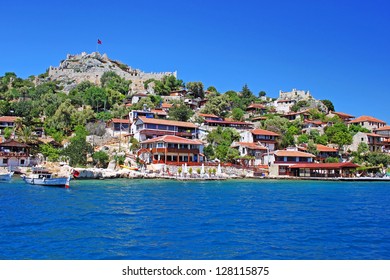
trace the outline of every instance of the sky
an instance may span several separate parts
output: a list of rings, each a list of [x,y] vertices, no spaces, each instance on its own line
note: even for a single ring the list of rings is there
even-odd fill
[[[147,72],[177,71],[179,78],[185,82],[202,81],[205,87],[214,86],[221,93],[231,90],[240,91],[246,83],[256,96],[263,90],[271,97],[278,97],[280,91],[309,90],[315,99],[328,99],[332,101],[337,111],[351,114],[355,116],[370,115],[390,123],[390,2],[385,0],[353,1],[333,0],[321,1],[297,0],[293,1],[233,0],[182,0],[74,1],[16,1],[2,3],[0,51],[0,77],[6,72],[14,72],[21,78],[44,73],[49,66],[57,66],[69,54],[90,53],[97,50],[134,68]],[[103,42],[97,47],[97,39]]]

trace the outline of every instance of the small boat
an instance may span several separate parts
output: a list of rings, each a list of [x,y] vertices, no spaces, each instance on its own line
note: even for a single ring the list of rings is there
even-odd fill
[[[0,175],[0,181],[7,181],[11,180],[12,176],[13,176],[14,172],[1,172]]]
[[[53,174],[48,171],[48,170],[40,168],[34,168],[32,174],[29,176],[24,176],[22,177],[25,182],[32,185],[52,186],[69,188],[69,186],[70,176],[66,177],[53,177]]]

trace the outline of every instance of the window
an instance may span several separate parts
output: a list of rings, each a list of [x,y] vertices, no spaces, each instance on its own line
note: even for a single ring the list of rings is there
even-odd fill
[[[25,160],[23,159],[20,160],[20,165],[24,165],[25,164]]]
[[[3,164],[8,164],[8,159],[6,158],[3,159]]]

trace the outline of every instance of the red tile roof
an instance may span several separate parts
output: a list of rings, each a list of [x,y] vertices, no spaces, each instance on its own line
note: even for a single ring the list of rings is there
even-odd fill
[[[340,117],[341,118],[354,118],[354,116],[352,115],[341,112],[332,112],[332,114],[334,114]]]
[[[148,118],[141,116],[139,118],[143,123],[152,124],[157,124],[174,126],[183,127],[193,128],[197,128],[198,126],[192,123],[188,122],[177,121],[171,120],[160,119]]]
[[[278,156],[295,157],[314,157],[312,158],[316,157],[312,154],[298,151],[282,150],[278,150],[273,153]]]
[[[166,103],[162,103],[161,107],[164,108],[171,108],[173,105],[174,104]]]
[[[367,136],[376,137],[383,137],[383,136],[378,134],[372,133],[366,133]]]
[[[279,134],[271,131],[260,129],[253,129],[255,130],[251,130],[251,133],[255,135],[260,135],[275,136],[280,136]]]
[[[318,169],[332,169],[351,168],[355,168],[359,166],[351,162],[344,162],[342,163],[301,163],[290,166],[290,168],[299,168]]]
[[[129,119],[121,119],[117,118],[113,118],[109,121],[115,123],[131,123]]]
[[[161,110],[156,109],[152,109],[151,112],[158,115],[168,115],[168,113],[160,109]]]
[[[233,144],[232,147],[242,146],[253,150],[267,150],[267,148],[256,143],[250,142],[237,142]]]
[[[0,118],[0,122],[16,122],[14,121],[20,117],[8,116],[1,116]]]
[[[353,123],[366,122],[370,122],[381,123],[385,124],[387,123],[383,121],[373,117],[369,116],[361,116],[357,118],[348,122],[349,123]]]
[[[390,132],[390,126],[386,125],[386,126],[379,128],[375,129],[375,131],[388,131],[389,130]]]
[[[262,104],[257,103],[253,103],[251,104],[245,109],[249,110],[247,109],[253,109],[251,108],[256,109],[265,109],[266,107]]]
[[[319,152],[338,152],[338,150],[334,148],[319,144],[318,143],[316,147]]]
[[[166,136],[162,136],[151,139],[146,140],[141,142],[141,144],[151,143],[162,142],[169,143],[182,144],[186,144],[199,145],[203,144],[201,141],[197,140],[188,139],[177,136],[169,135],[164,135]]]
[[[206,114],[200,113],[199,116],[203,117],[218,118],[219,118],[219,117],[213,114]]]
[[[250,126],[253,125],[253,124],[245,122],[236,121],[232,121],[224,120],[225,121],[219,120],[206,120],[204,121],[208,123],[223,124],[230,124],[235,125],[233,124],[240,125],[246,125]]]

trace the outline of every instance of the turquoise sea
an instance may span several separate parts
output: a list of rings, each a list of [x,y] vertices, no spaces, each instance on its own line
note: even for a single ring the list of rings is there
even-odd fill
[[[181,182],[166,180],[131,180],[127,179],[83,181],[72,181],[70,190],[28,185],[16,178],[9,182],[0,182],[0,259],[70,259],[74,260],[87,259],[181,259],[244,259],[312,259],[316,260],[329,259],[390,259],[390,183],[324,182],[308,181],[244,180],[237,181]]]

